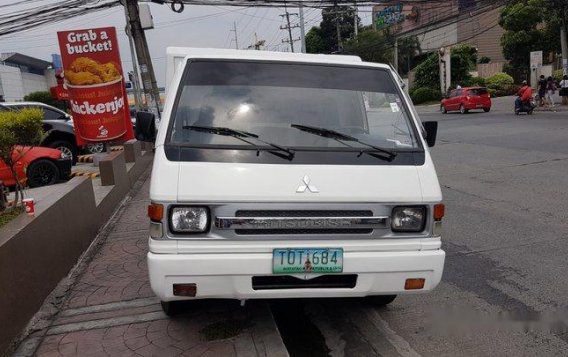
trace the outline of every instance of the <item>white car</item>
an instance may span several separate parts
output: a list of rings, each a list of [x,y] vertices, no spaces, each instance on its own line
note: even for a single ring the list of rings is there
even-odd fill
[[[151,179],[149,215],[151,219],[148,260],[150,282],[166,313],[175,313],[177,302],[183,300],[215,298],[252,299],[262,298],[371,297],[379,304],[389,304],[398,294],[421,293],[434,289],[441,280],[445,256],[441,247],[442,195],[428,147],[434,145],[437,128],[436,121],[422,124],[394,72],[386,65],[362,62],[358,57],[183,48],[169,48],[168,52],[167,99],[155,143],[155,154]],[[152,114],[138,117],[137,128],[141,137],[151,141],[155,135]]]

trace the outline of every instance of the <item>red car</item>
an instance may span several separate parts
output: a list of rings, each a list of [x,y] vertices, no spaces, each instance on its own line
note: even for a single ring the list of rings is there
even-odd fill
[[[477,109],[481,109],[485,112],[489,112],[492,105],[489,92],[485,87],[467,87],[465,88],[455,89],[451,91],[448,97],[442,99],[440,109],[443,114],[445,114],[450,111],[458,111],[463,114],[467,113],[470,110]]]
[[[24,154],[16,163],[16,170],[21,181],[26,180],[29,187],[36,187],[50,185],[62,180],[68,180],[71,172],[72,159],[63,156],[61,150],[41,147],[19,147],[12,153],[15,159]],[[4,185],[9,187],[14,186],[16,182],[12,176],[10,168],[0,159],[0,180],[2,180]]]

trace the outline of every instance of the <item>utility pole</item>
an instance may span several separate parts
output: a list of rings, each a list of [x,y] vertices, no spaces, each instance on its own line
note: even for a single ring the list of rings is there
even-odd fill
[[[265,46],[266,41],[264,40],[258,40],[257,34],[256,31],[254,35],[255,39],[254,43],[248,46],[247,48],[250,49],[254,48],[256,50],[261,50],[261,46]]]
[[[156,115],[158,119],[161,119],[160,106],[160,96],[148,47],[144,31],[141,25],[137,0],[124,0],[125,4],[128,21],[134,42],[136,50],[137,59],[140,67],[143,88],[146,99],[146,104],[151,103],[150,108]]]
[[[399,38],[395,37],[394,47],[393,66],[396,72],[398,73],[398,39]]]
[[[334,10],[335,8],[335,19],[337,38],[337,52],[342,52],[343,48],[342,47],[341,34],[339,22],[339,11],[337,5],[337,1],[335,1]]]
[[[127,7],[125,5],[124,7],[126,23],[125,29],[129,42],[129,44],[131,55],[133,70],[132,74],[132,78],[129,79],[133,85],[134,98],[136,110],[141,112],[143,108],[143,102],[141,98],[140,87],[140,79],[138,69],[138,64],[136,59],[136,55],[134,47],[134,42],[130,28],[130,23],[129,23]],[[130,72],[129,75],[130,78]]]
[[[305,31],[304,16],[303,5],[300,1],[299,5],[299,9],[300,27],[300,31],[301,47],[301,51],[302,53],[306,53]]]
[[[298,14],[294,13],[290,13],[288,12],[286,6],[285,8],[285,14],[281,14],[280,16],[286,18],[287,23],[288,24],[284,26],[280,26],[280,29],[284,30],[288,30],[289,40],[282,40],[283,43],[288,43],[290,44],[291,52],[295,52],[294,49],[294,42],[300,40],[298,39],[293,39],[292,34],[292,29],[300,27],[299,23],[298,25],[291,26],[290,21],[290,15],[294,16],[298,16]]]
[[[358,35],[358,11],[357,4],[356,0],[354,0],[354,37],[356,38]]]
[[[566,30],[566,22],[564,19],[561,24],[561,40],[562,58],[562,62],[563,74],[566,75],[568,74],[568,48]]]
[[[229,31],[234,32],[235,36],[235,40],[234,38],[235,44],[235,49],[239,49],[238,44],[238,38],[237,31],[236,22],[234,22],[234,29],[233,29]]]

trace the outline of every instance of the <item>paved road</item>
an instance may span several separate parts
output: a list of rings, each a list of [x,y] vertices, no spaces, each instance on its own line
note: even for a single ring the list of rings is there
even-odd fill
[[[296,300],[248,303],[244,311],[233,304],[208,302],[197,304],[177,319],[166,319],[148,287],[144,257],[147,233],[144,213],[147,197],[148,181],[144,183],[105,231],[98,252],[63,294],[62,311],[31,336],[19,351],[24,355],[39,346],[38,355],[164,355],[168,353],[192,355],[278,355],[283,346],[270,316],[274,314],[289,353],[293,356],[566,356],[568,349],[566,326],[568,286],[568,113],[541,112],[529,117],[511,115],[507,100],[501,99],[490,113],[438,115],[435,107],[420,107],[422,120],[440,120],[439,143],[432,151],[447,204],[444,247],[448,254],[442,283],[433,293],[426,295],[401,296],[387,308],[378,309],[360,300]],[[236,336],[228,339],[207,339],[206,329],[217,332],[216,322],[228,322]]]
[[[432,294],[421,296],[401,296],[386,309],[378,309],[353,301],[306,302],[304,307],[324,336],[332,356],[372,356],[566,356],[568,352],[567,315],[568,279],[566,275],[568,262],[568,113],[540,112],[532,116],[513,116],[508,101],[501,99],[491,113],[452,114],[438,115],[436,106],[420,108],[422,120],[440,120],[439,143],[432,151],[443,190],[447,211],[444,222],[445,236],[444,248],[448,254],[442,283]]]

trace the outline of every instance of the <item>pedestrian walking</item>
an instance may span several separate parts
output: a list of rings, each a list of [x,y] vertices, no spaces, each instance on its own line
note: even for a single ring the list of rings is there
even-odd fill
[[[547,104],[551,107],[555,107],[554,99],[554,95],[557,88],[554,80],[550,75],[547,79],[546,94],[546,100]]]
[[[568,75],[564,75],[563,78],[563,79],[560,83],[560,91],[559,93],[562,98],[562,105],[568,105]]]
[[[538,82],[538,90],[539,102],[539,106],[543,106],[545,102],[545,98],[547,85],[547,82],[544,75],[540,75],[540,78]]]

